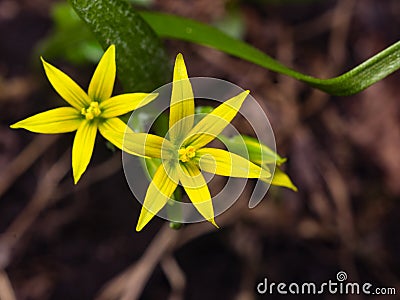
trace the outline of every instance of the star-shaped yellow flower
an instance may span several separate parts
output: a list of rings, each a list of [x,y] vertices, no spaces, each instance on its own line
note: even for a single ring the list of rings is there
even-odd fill
[[[77,183],[89,164],[92,154],[98,129],[103,136],[117,147],[122,149],[122,134],[119,138],[114,135],[110,136],[108,132],[125,132],[126,124],[122,121],[118,117],[148,103],[156,98],[158,94],[136,93],[129,93],[111,97],[116,74],[115,51],[115,46],[111,45],[103,55],[92,77],[87,93],[67,75],[41,58],[47,76],[54,89],[71,107],[61,107],[37,114],[14,124],[9,127],[14,128],[23,128],[33,132],[49,134],[63,133],[77,131],[75,137],[72,150],[72,163],[74,182]]]
[[[166,204],[180,182],[189,198],[200,214],[207,220],[216,226],[214,219],[214,211],[210,193],[206,182],[200,170],[218,175],[245,178],[261,178],[266,179],[271,176],[269,171],[260,167],[246,159],[236,154],[220,149],[204,147],[221,133],[236,115],[249,92],[245,91],[221,104],[197,123],[194,125],[194,97],[192,87],[188,77],[186,67],[182,55],[178,54],[175,63],[170,107],[169,130],[169,137],[165,138],[150,134],[142,133],[126,133],[122,150],[132,153],[136,153],[146,157],[161,158],[162,162],[156,171],[147,191],[136,229],[140,231]]]

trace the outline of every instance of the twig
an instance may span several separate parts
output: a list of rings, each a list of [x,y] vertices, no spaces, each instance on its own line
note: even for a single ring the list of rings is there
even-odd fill
[[[326,77],[333,76],[339,70],[346,60],[346,41],[349,33],[351,20],[353,16],[355,5],[356,7],[356,0],[349,0],[347,1],[338,1],[336,6],[330,16],[330,22],[326,21],[330,25],[331,29],[330,37],[328,45],[328,56],[332,58],[333,62],[324,66],[319,72],[320,77]],[[301,115],[305,118],[308,118],[321,112],[324,108],[329,99],[328,95],[318,90],[312,90],[312,92],[306,101],[303,106]]]
[[[73,188],[71,186],[71,181],[63,184],[58,187],[54,197],[53,198],[54,201],[64,198],[69,195],[85,189],[89,186],[108,177],[112,175],[121,169],[121,151],[104,162],[95,167],[87,169],[87,174],[82,178],[78,185]]]
[[[248,202],[250,198],[251,193],[249,188],[246,188],[235,204],[231,207],[225,212],[219,216],[218,215],[217,224],[222,228],[226,227],[237,221],[241,216],[245,216],[249,213]],[[197,224],[186,227],[182,229],[182,233],[179,239],[174,247],[174,250],[178,249],[193,240],[208,233],[213,232],[219,230],[207,222],[202,222]]]
[[[216,228],[207,222],[203,222],[199,224],[192,225],[178,231],[171,230],[167,224],[160,230],[147,249],[145,253],[139,261],[129,267],[115,278],[110,281],[102,290],[96,299],[101,300],[117,299],[128,300],[138,299],[140,296],[148,279],[156,266],[166,255],[179,248],[190,241],[202,235],[216,230]],[[250,194],[249,188],[245,190],[233,207],[232,207],[225,213],[218,218],[218,225],[225,226],[237,220],[238,216],[247,211],[247,204]]]
[[[12,223],[4,234],[0,236],[0,268],[4,269],[10,262],[13,254],[13,250],[40,214],[49,204],[52,200],[56,201],[69,194],[73,189],[69,186],[63,186],[65,189],[59,187],[59,183],[69,170],[70,160],[70,148],[62,156],[45,174],[39,182],[35,192],[32,198],[28,204]],[[7,182],[12,182],[21,174],[53,143],[58,139],[53,137],[50,139],[36,139],[14,162],[10,163],[9,169],[13,166],[17,166],[18,171],[13,173],[13,179]],[[109,176],[119,169],[120,154],[115,156],[88,172],[92,173],[92,176],[86,176],[91,179],[86,180],[79,190],[88,186],[97,181]],[[4,294],[8,291],[0,286],[0,299],[11,300],[16,299]],[[4,185],[6,191],[8,186]],[[0,284],[5,284],[3,280]]]
[[[257,271],[262,261],[262,245],[259,233],[257,229],[256,230],[243,222],[235,224],[229,239],[232,250],[242,259],[242,274],[239,286],[234,300],[254,300],[255,284],[257,275]]]
[[[5,104],[6,102],[10,102],[13,104],[17,101],[23,100],[34,92],[38,87],[37,80],[33,76],[19,77],[13,77],[9,79],[3,78],[5,77],[0,76],[0,89],[2,92],[0,95],[0,103]],[[3,7],[0,8],[1,12],[0,15],[5,14],[9,15],[11,13],[4,12],[7,10]],[[13,4],[16,2],[10,2]]]
[[[172,255],[169,255],[164,257],[161,261],[161,266],[170,284],[171,288],[171,292],[169,300],[179,300],[184,299],[184,291],[186,284],[186,278],[184,273],[178,264],[176,260]]]
[[[318,35],[322,34],[329,30],[330,23],[329,23],[332,18],[333,12],[329,10],[324,12],[313,19],[305,21],[304,23],[299,24],[293,28],[294,32],[293,36],[295,37],[296,41],[302,41],[314,38]]]
[[[330,28],[330,37],[328,45],[328,57],[332,58],[333,62],[325,65],[317,70],[320,77],[329,77],[334,76],[344,63],[346,58],[346,41],[349,33],[351,20],[353,16],[356,0],[349,0],[347,1],[338,1],[333,11],[329,11],[323,18],[317,18],[319,25],[314,27],[318,30],[324,29],[324,31]],[[329,99],[329,95],[313,88],[310,95],[302,105],[300,114],[303,119],[309,118],[313,115],[320,113],[324,108]],[[295,36],[300,27],[309,27],[300,25],[295,29]],[[307,32],[307,30],[299,29],[303,32]],[[313,21],[308,24],[314,24],[314,19]],[[312,29],[310,32],[314,32]]]
[[[3,195],[19,176],[25,172],[50,146],[56,142],[59,136],[53,135],[50,136],[46,135],[39,135],[11,162],[4,168],[0,174],[0,198],[2,194]]]
[[[69,170],[70,158],[70,148],[62,156],[48,171],[39,182],[35,193],[29,203],[25,208],[10,225],[7,230],[0,238],[0,268],[4,269],[9,264],[13,250],[17,244],[36,219],[40,213],[47,205],[57,187],[58,182],[62,179]]]
[[[353,15],[354,9],[356,2],[355,0],[349,0],[345,1],[338,1],[338,2],[333,12],[332,19],[332,29],[329,44],[329,56],[333,58],[335,67],[338,68],[344,62],[346,55],[346,40],[349,32],[350,24]]]
[[[8,276],[6,272],[2,270],[0,270],[0,299],[3,300],[15,300],[16,298],[15,294]]]
[[[342,264],[346,266],[348,272],[351,272],[353,280],[358,277],[353,255],[356,248],[358,238],[354,226],[354,219],[352,214],[349,191],[345,180],[336,167],[329,158],[320,153],[322,157],[321,162],[321,174],[324,174],[324,179],[327,185],[327,187],[336,207],[336,217],[339,236],[342,241],[344,247],[341,248],[341,254]]]
[[[115,299],[130,300],[138,299],[146,283],[152,272],[165,253],[168,252],[171,247],[175,242],[181,231],[171,230],[166,223],[151,243],[143,256],[140,260],[110,282],[109,282],[96,299],[101,300]]]

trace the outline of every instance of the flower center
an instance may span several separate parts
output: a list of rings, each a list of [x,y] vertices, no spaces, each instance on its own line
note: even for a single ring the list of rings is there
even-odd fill
[[[192,159],[196,154],[195,150],[197,150],[192,146],[187,146],[189,147],[179,149],[178,152],[179,156],[179,160],[183,162],[186,162]]]
[[[101,113],[101,111],[99,107],[99,103],[95,101],[93,101],[89,104],[91,105],[87,108],[82,108],[81,110],[81,114],[85,116],[86,120],[92,120],[96,117],[98,117]]]

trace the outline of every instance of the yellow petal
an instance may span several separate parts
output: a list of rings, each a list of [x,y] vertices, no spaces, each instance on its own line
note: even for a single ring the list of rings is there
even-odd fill
[[[91,100],[87,94],[83,91],[81,87],[77,84],[67,75],[60,70],[48,63],[42,58],[41,58],[44,68],[46,74],[50,82],[59,95],[72,106],[79,110],[87,106],[91,103]]]
[[[199,165],[200,169],[207,172],[212,173],[219,175],[226,176],[244,178],[262,178],[266,179],[270,177],[271,173],[267,170],[261,168],[255,164],[244,158],[238,155],[221,149],[211,148],[203,148],[196,151],[196,155],[195,160]]]
[[[284,172],[278,168],[276,168],[271,182],[271,179],[262,180],[267,183],[278,186],[286,187],[293,190],[294,191],[298,191],[297,187],[295,186],[288,175]]]
[[[33,132],[39,133],[52,134],[70,132],[77,130],[81,123],[83,119],[82,119],[79,111],[72,107],[62,107],[40,113],[25,119],[14,124],[9,127],[14,129],[19,128],[23,128]]]
[[[143,93],[130,93],[128,94],[124,94],[113,97],[106,100],[102,102],[99,107],[102,112],[101,117],[104,118],[110,118],[122,115],[141,107],[147,104],[155,99],[159,95],[156,93],[149,93],[151,94]]]
[[[85,171],[90,161],[92,154],[94,146],[97,131],[97,127],[95,122],[84,120],[81,124],[76,133],[73,145],[72,152],[72,164],[74,180],[75,184],[77,183],[82,175]]]
[[[172,194],[175,190],[177,186],[178,182],[178,176],[176,166],[172,164],[166,163],[162,163],[158,168],[148,188],[139,218],[136,229],[138,231],[142,230],[143,227],[162,209],[170,198]]]
[[[184,60],[182,54],[178,54],[176,58],[174,69],[173,77],[171,101],[170,105],[169,134],[172,142],[178,141],[184,138],[191,129],[194,121],[194,99],[192,87],[188,76]]]
[[[197,166],[193,164],[189,163],[180,164],[181,170],[179,178],[189,198],[198,211],[203,217],[214,225],[218,228],[218,226],[215,222],[214,217],[214,211],[210,193],[206,182],[203,176]]]
[[[124,137],[123,147],[123,151],[136,155],[149,157],[154,158],[158,158],[169,159],[173,157],[176,151],[174,147],[170,141],[161,137],[155,135],[143,133],[126,133]]]
[[[128,126],[123,121],[116,117],[112,118],[110,118],[103,121],[99,123],[98,128],[102,136],[118,148],[122,150],[123,149],[123,145],[124,135],[126,130],[130,130]]]
[[[135,133],[123,122],[118,118],[110,118],[99,124],[100,133],[108,140],[120,149],[130,154],[140,156],[156,158],[162,158],[166,159],[171,157],[175,153],[174,148],[170,141],[161,137],[155,135],[143,133]]]
[[[188,134],[188,137],[184,144],[199,148],[206,145],[222,132],[225,128],[232,120],[236,115],[245,99],[250,92],[247,90],[221,104],[210,113],[205,116]]]
[[[89,85],[88,94],[90,98],[94,101],[100,102],[108,99],[111,97],[115,80],[116,73],[115,52],[115,46],[111,45],[104,54],[101,59],[94,73]]]

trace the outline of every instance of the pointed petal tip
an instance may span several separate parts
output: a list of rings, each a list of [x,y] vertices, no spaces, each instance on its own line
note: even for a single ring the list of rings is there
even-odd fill
[[[295,185],[291,183],[291,184],[286,185],[282,186],[284,185],[280,186],[291,190],[294,192],[298,192],[298,189],[296,185],[295,187]],[[272,183],[271,185],[273,185]]]
[[[78,175],[74,173],[73,176],[74,181],[74,185],[78,185],[77,184],[80,179],[82,174]]]
[[[41,61],[44,67],[46,68],[49,66],[47,65],[51,65],[42,57],[44,56],[40,56]]]
[[[136,232],[138,232],[142,231],[143,228],[147,225],[150,220],[147,221],[147,222],[143,220],[142,212],[139,217],[139,219],[137,223],[136,228],[135,227]]]
[[[211,223],[213,224],[211,225],[214,225],[217,229],[221,229],[220,228],[216,223],[214,219],[209,219],[211,220],[207,220]]]
[[[245,101],[246,100],[248,95],[250,94],[250,90],[245,90],[245,91],[241,93],[242,97],[243,97],[243,101]]]
[[[115,56],[116,49],[115,44],[111,44],[106,50],[105,53],[110,53],[111,55]]]
[[[16,122],[18,123],[15,123],[9,126],[11,129],[16,129],[20,128],[18,124],[20,122]]]
[[[261,178],[267,178],[265,179],[271,178],[271,174],[270,171],[263,169],[262,168],[261,175],[260,173]]]
[[[287,158],[282,157],[276,160],[276,165],[279,166],[285,163],[286,161],[287,163]]]
[[[102,56],[96,68],[90,81],[88,90],[88,94],[90,98],[99,100],[99,102],[105,101],[111,97],[113,91],[115,80],[116,72],[115,45],[110,45],[105,51]]]
[[[149,213],[145,207],[143,206],[142,206],[138,221],[137,222],[136,228],[136,232],[140,232],[150,221],[154,216],[153,214],[149,219],[148,217],[148,213]]]
[[[259,200],[255,201],[254,199],[250,199],[248,203],[248,208],[251,209],[255,208],[261,201],[262,200]]]
[[[181,64],[185,65],[185,63],[184,58],[182,53],[178,53],[175,60],[175,65],[174,69],[177,65],[181,65]]]
[[[140,232],[143,228],[145,226],[141,225],[139,227],[139,223],[138,223],[135,230],[137,231],[135,232]]]

